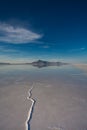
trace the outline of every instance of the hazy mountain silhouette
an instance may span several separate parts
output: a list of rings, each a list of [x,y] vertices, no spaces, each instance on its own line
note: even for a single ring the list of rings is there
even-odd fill
[[[51,62],[42,60],[38,60],[30,63],[0,63],[0,65],[31,65],[39,68],[51,66],[56,66],[67,65],[69,63],[57,62]]]
[[[32,62],[31,65],[38,67],[38,68],[50,66],[56,66],[67,65],[69,63],[57,62],[52,62],[40,60],[34,62]]]

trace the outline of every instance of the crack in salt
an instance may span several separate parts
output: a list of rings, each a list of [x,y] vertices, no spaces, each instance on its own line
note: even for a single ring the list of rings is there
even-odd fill
[[[35,99],[32,98],[32,96],[33,84],[32,86],[29,90],[28,93],[28,97],[26,98],[32,102],[30,103],[32,103],[28,113],[27,119],[25,123],[26,130],[30,130],[30,122],[32,118],[32,116],[34,109],[35,101],[36,103]]]

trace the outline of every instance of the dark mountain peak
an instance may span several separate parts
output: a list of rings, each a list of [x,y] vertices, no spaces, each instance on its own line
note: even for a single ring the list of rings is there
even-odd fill
[[[38,67],[38,68],[50,66],[58,66],[65,65],[67,63],[57,62],[52,62],[40,60],[38,60],[36,61],[31,63],[32,65]]]

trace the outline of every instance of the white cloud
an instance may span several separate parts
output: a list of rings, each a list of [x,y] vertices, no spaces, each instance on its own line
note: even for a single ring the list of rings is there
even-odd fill
[[[28,43],[33,42],[41,38],[43,36],[41,34],[37,34],[37,33],[31,31],[31,30],[21,27],[15,26],[17,27],[4,23],[0,23],[0,42],[2,42],[16,44]]]

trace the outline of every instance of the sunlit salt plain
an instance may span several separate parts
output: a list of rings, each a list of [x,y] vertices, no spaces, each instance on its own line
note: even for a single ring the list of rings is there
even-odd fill
[[[9,65],[7,66],[0,66],[0,130],[27,130],[25,129],[32,130],[87,130],[87,72],[83,71],[83,70],[78,68],[78,67],[69,66],[51,67],[41,68],[37,68],[26,65],[27,66],[21,65]],[[29,127],[25,126],[27,125],[26,120],[27,122],[29,112],[32,104],[31,100],[29,100],[28,93],[32,86],[33,85],[32,93],[32,97],[35,101],[35,104],[33,109],[32,116],[29,123]]]

